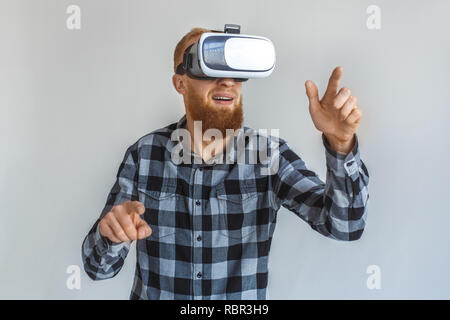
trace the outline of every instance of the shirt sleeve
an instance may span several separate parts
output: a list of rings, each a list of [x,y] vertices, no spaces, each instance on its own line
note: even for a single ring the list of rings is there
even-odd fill
[[[138,162],[137,143],[128,148],[122,161],[117,174],[115,182],[107,198],[107,202],[99,217],[85,238],[82,245],[82,258],[85,271],[91,279],[96,280],[108,279],[114,277],[121,269],[131,246],[131,241],[128,242],[114,243],[107,238],[101,235],[99,229],[99,222],[114,206],[127,201],[139,200],[136,189],[138,173]]]
[[[368,190],[369,174],[365,165],[360,158],[358,140],[355,133],[355,144],[351,152],[346,155],[333,150],[329,144],[324,134],[322,134],[322,139],[325,149],[327,170],[326,183],[320,180],[316,173],[307,169],[303,160],[293,151],[289,147],[285,141],[281,140],[279,148],[279,170],[272,177],[273,195],[272,199],[276,208],[283,206],[294,213],[309,224],[314,230],[327,237],[338,240],[347,241],[358,240],[362,235],[366,221],[369,196]]]

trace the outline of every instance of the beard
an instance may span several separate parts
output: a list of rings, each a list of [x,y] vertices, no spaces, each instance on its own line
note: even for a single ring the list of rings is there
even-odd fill
[[[236,130],[242,127],[243,120],[242,96],[241,94],[237,103],[235,98],[233,104],[228,106],[226,105],[215,104],[209,100],[205,101],[204,97],[196,94],[195,90],[189,90],[186,96],[186,103],[187,109],[193,121],[202,121],[202,134],[209,129],[217,129],[221,132],[223,137],[226,137],[226,129],[231,129]]]

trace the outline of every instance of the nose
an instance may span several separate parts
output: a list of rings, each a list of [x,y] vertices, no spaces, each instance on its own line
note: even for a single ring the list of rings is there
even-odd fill
[[[221,85],[228,87],[231,87],[235,85],[236,83],[234,79],[232,78],[218,78],[218,84]]]

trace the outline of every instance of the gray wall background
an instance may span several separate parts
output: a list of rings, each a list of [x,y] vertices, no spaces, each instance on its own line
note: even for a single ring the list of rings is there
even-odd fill
[[[369,213],[365,232],[359,241],[350,243],[333,241],[316,233],[292,213],[283,208],[280,212],[270,258],[269,299],[450,299],[449,211],[448,204],[450,170],[448,164],[449,152],[448,121],[450,117],[449,62],[450,1],[297,1],[239,1],[176,1],[0,0],[0,15],[0,298],[47,299],[129,299],[136,259],[134,245],[121,272],[113,279],[93,283],[82,271],[81,290],[69,290],[66,286],[68,265],[82,265],[80,251],[82,240],[100,213],[127,147],[148,132],[178,120],[184,112],[182,100],[171,85],[173,50],[178,40],[192,27],[222,28],[225,23],[240,23],[243,33],[267,36],[274,42],[277,52],[277,66],[271,78],[247,81],[243,87],[245,124],[257,128],[280,128],[280,133],[312,169],[325,179],[325,156],[319,133],[314,127],[309,114],[304,82],[308,79],[316,81],[322,96],[331,70],[338,64],[344,67],[343,85],[349,87],[358,99],[364,115],[358,131],[362,157],[371,175]],[[66,9],[71,3],[81,7],[81,30],[68,30]],[[381,30],[368,30],[366,8],[373,3],[381,8]],[[369,290],[366,285],[368,265],[377,264],[381,270],[381,290]]]

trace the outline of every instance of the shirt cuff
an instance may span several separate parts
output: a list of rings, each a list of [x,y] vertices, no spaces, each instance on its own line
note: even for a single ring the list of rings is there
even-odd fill
[[[326,159],[327,167],[338,176],[343,177],[349,176],[354,182],[359,176],[359,170],[362,164],[360,159],[358,138],[355,133],[355,143],[353,149],[347,154],[341,153],[334,150],[330,145],[324,134],[322,132],[322,137],[323,143],[325,147],[326,153]]]
[[[131,242],[127,242],[115,243],[113,242],[109,239],[101,234],[99,228],[99,223],[97,223],[97,224],[94,235],[94,240],[99,252],[103,253],[109,251],[114,251],[114,252],[118,251]]]

